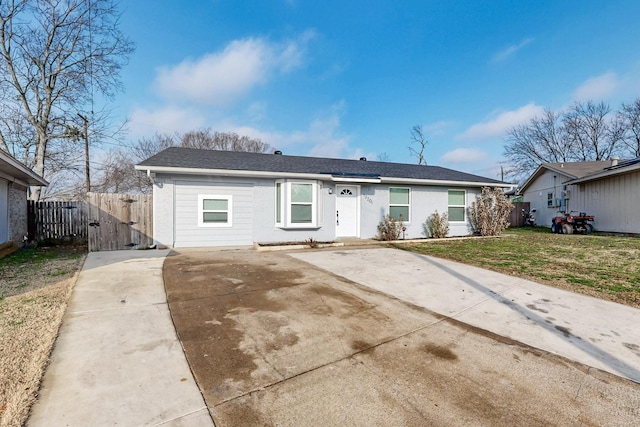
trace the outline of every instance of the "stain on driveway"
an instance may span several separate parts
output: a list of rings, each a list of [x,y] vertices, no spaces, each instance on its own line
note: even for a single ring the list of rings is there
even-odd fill
[[[465,325],[366,288],[281,253],[246,251],[186,251],[170,255],[164,263],[164,278],[170,310],[188,360],[217,426],[306,426],[329,425],[374,426],[475,425],[629,425],[640,416],[640,385]]]

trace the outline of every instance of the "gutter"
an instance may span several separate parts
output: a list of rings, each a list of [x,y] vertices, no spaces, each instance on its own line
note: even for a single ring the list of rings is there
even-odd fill
[[[29,187],[31,185],[26,182],[11,175],[3,173],[4,172],[0,171],[0,178],[7,180],[9,182],[17,183],[18,184],[25,187]]]
[[[365,183],[413,184],[420,185],[440,185],[482,187],[497,187],[511,189],[517,185],[515,184],[490,182],[480,182],[430,179],[405,178],[385,177],[373,177],[367,176],[359,177],[343,176],[327,174],[298,173],[288,172],[253,171],[239,170],[215,169],[199,169],[179,167],[153,166],[135,165],[135,170],[146,171],[148,176],[152,177],[157,173],[195,175],[214,175],[234,177],[279,178],[288,178],[307,179],[336,182]]]

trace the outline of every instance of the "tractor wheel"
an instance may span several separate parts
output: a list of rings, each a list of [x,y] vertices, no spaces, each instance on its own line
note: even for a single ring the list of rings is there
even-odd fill
[[[586,224],[586,234],[591,234],[594,230],[593,225],[591,224]]]
[[[554,233],[558,233],[558,227],[555,222],[553,224],[552,222],[551,228],[551,232]]]
[[[563,233],[566,234],[573,234],[573,226],[572,226],[569,224],[563,224],[562,227]]]

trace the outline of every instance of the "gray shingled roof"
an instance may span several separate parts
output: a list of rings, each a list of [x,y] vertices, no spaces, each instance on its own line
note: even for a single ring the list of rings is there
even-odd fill
[[[542,163],[542,166],[547,168],[564,174],[574,178],[581,178],[587,175],[603,171],[607,167],[611,166],[611,161],[585,161],[583,162],[576,162]]]
[[[196,149],[173,147],[162,151],[139,164],[139,168],[153,170],[154,167],[171,168],[212,169],[243,171],[322,174],[337,176],[403,178],[416,179],[487,183],[499,185],[504,183],[500,181],[441,167],[395,163],[296,156],[240,152]]]

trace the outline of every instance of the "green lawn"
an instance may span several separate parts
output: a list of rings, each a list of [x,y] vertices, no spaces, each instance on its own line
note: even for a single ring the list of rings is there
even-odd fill
[[[501,238],[474,238],[458,240],[442,239],[416,244],[403,244],[398,247],[424,254],[449,259],[528,279],[542,283],[640,308],[640,238],[588,235],[570,235],[552,234],[548,228],[516,228],[506,230]]]

